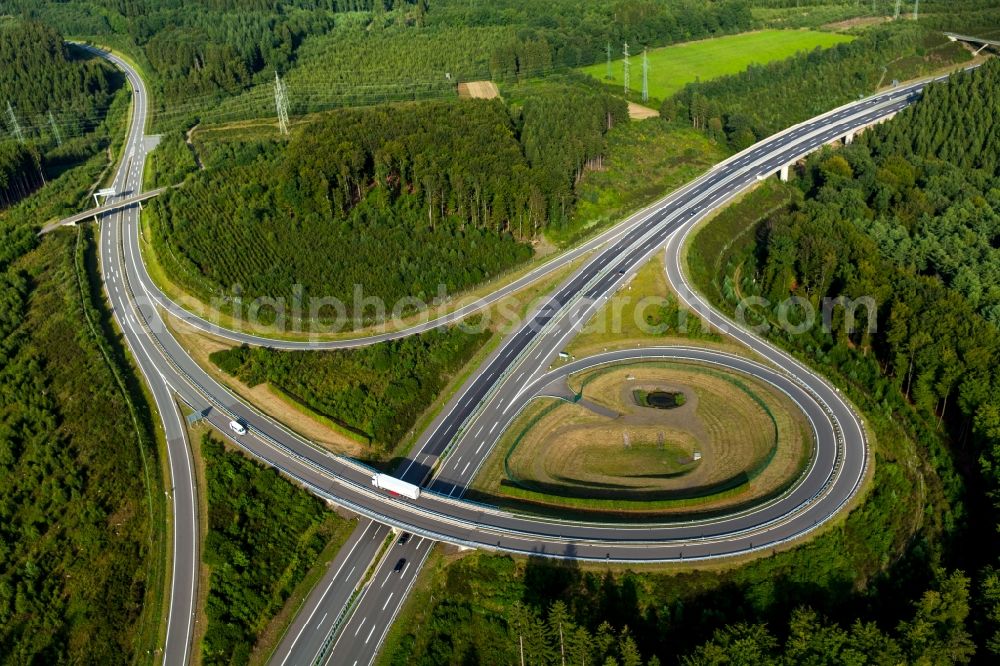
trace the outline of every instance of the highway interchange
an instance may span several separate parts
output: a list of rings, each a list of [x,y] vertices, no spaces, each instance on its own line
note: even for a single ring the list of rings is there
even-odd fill
[[[490,303],[594,249],[594,253],[503,341],[457,392],[422,436],[398,476],[428,488],[416,502],[392,497],[370,487],[371,470],[354,461],[321,450],[247,405],[203,371],[172,337],[163,320],[163,311],[190,321],[195,319],[167,300],[148,276],[140,254],[139,206],[131,205],[101,217],[100,254],[106,293],[129,348],[150,387],[164,426],[171,473],[174,522],[171,595],[164,663],[183,664],[189,660],[198,567],[197,505],[190,452],[174,395],[228,437],[231,418],[246,423],[249,433],[233,440],[249,454],[277,468],[318,495],[361,516],[359,527],[304,605],[272,659],[275,664],[370,664],[433,542],[525,554],[621,562],[696,560],[771,549],[816,529],[850,503],[864,478],[868,457],[863,424],[837,390],[800,363],[712,310],[686,283],[680,263],[683,238],[699,220],[766,176],[821,146],[889,116],[913,102],[922,85],[914,85],[864,99],[780,133],[723,162],[710,172],[577,251],[566,254],[483,300]],[[797,401],[815,428],[816,454],[802,478],[785,494],[750,510],[709,519],[673,523],[632,525],[586,523],[516,515],[460,499],[507,425],[558,376],[600,364],[644,358],[675,359],[719,365],[773,384]],[[646,260],[658,251],[666,251],[668,278],[685,302],[769,364],[697,348],[654,348],[611,352],[547,370],[567,341]],[[153,143],[143,134],[149,99],[139,74],[117,56],[99,52],[125,71],[134,96],[132,122],[114,187],[124,197],[141,191],[144,160]],[[279,341],[212,329],[230,339],[281,348],[331,348],[362,345],[440,325],[453,316],[396,333],[350,341]],[[392,545],[379,561],[361,595],[354,593],[392,527],[415,535],[404,545]],[[392,570],[401,557],[408,561],[401,573]]]

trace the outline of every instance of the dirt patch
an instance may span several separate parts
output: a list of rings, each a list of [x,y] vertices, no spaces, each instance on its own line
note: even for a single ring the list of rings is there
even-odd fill
[[[192,155],[199,170],[204,170],[205,167],[201,160],[193,141],[193,135],[200,125],[200,122],[191,127],[185,134],[185,142]]]
[[[460,98],[481,99],[493,99],[499,97],[499,91],[495,83],[491,81],[475,81],[473,82],[460,83],[458,86],[458,94]]]
[[[633,102],[628,102],[628,112],[631,120],[643,120],[660,116],[659,111]]]
[[[884,16],[878,17],[860,17],[827,24],[821,27],[827,29],[840,31],[858,27],[862,27],[879,24],[891,21],[891,17]]]

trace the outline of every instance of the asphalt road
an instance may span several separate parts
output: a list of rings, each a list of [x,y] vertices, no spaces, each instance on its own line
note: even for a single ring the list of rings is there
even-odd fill
[[[173,510],[172,556],[170,600],[166,637],[162,655],[163,664],[186,664],[189,660],[198,567],[197,503],[190,451],[187,445],[185,426],[167,383],[159,369],[160,357],[151,352],[145,334],[135,325],[139,314],[130,298],[122,252],[122,236],[135,233],[138,222],[138,209],[134,206],[101,216],[99,253],[106,295],[130,352],[148,384],[161,419],[167,446],[172,487],[167,492]],[[90,49],[116,63],[126,74],[133,95],[133,105],[128,136],[123,147],[123,158],[113,181],[113,186],[120,194],[112,199],[128,197],[130,191],[138,191],[141,187],[145,155],[152,142],[144,136],[148,99],[143,82],[135,72],[114,56],[102,51]]]
[[[380,553],[380,548],[393,532],[387,527],[364,518],[328,567],[325,575],[316,585],[296,615],[276,649],[272,661],[279,666],[290,666],[318,661],[330,650],[334,630],[339,628],[350,619],[346,612],[356,587],[374,560]]]
[[[630,220],[617,236],[617,243],[567,281],[556,297],[537,314],[537,321],[513,335],[514,342],[498,349],[482,374],[486,388],[465,387],[443,414],[460,413],[478,405],[485,406],[461,424],[443,417],[431,428],[401,476],[415,483],[425,479],[426,471],[439,460],[447,445],[452,447],[429,487],[453,497],[462,495],[504,429],[528,400],[555,378],[547,375],[530,389],[521,388],[551,362],[562,346],[602,303],[602,298],[627,281],[646,257],[662,245],[662,238],[679,239],[678,229],[688,231],[704,215],[717,208],[754,181],[820,145],[892,113],[908,103],[913,90],[903,90],[901,95],[873,99],[791,129],[775,138],[777,147],[756,145],[708,174],[705,178]],[[849,423],[851,441],[856,445],[846,477],[836,460],[846,455],[844,441],[836,441],[836,433],[843,430],[838,418],[830,419],[834,440],[822,441],[808,476],[784,499],[787,504],[814,499],[835,481],[845,478],[854,481],[840,486],[850,489],[836,508],[840,509],[850,499],[863,476],[867,460],[863,429],[847,405],[819,378],[814,378],[827,399],[842,406],[840,417]],[[342,633],[326,663],[363,664],[373,662],[378,646],[345,639]],[[405,599],[368,588],[362,599],[369,611],[363,614],[368,622],[373,608],[380,613],[376,623],[388,627]],[[804,370],[801,366],[751,335],[736,336],[777,364]],[[668,246],[668,276],[675,285],[683,285],[679,275],[678,243]],[[827,403],[800,385],[805,394],[798,397],[800,404],[827,412]],[[704,313],[712,311],[686,288],[682,291],[690,305]],[[749,533],[743,545],[747,550],[774,547],[754,543]],[[374,575],[391,577],[390,562],[384,562]],[[666,220],[671,226],[654,233],[643,232]],[[710,318],[718,327],[735,328],[717,315]],[[764,518],[759,512],[739,518],[747,523]],[[499,396],[489,396],[492,381],[500,381]],[[804,138],[808,141],[788,151],[780,148]],[[563,310],[569,313],[552,325],[553,313]],[[608,361],[603,357],[582,362],[587,365]],[[591,266],[613,267],[603,272],[588,270]],[[660,356],[660,350],[645,350],[642,355]],[[574,303],[572,294],[583,291],[586,295]],[[462,431],[455,445],[453,436],[460,426]],[[809,517],[798,521],[809,530]],[[678,547],[675,557],[685,557],[684,550]],[[813,528],[822,522],[822,518],[812,518]],[[580,556],[572,543],[566,550]],[[405,589],[406,581],[400,581],[395,590]],[[815,412],[810,417],[821,421],[825,418]],[[721,360],[722,365],[733,366],[732,360]],[[584,367],[579,362],[563,370]],[[632,352],[614,356],[634,358]],[[532,337],[543,339],[531,347]],[[698,557],[689,547],[687,557]]]
[[[376,521],[414,533],[407,569],[393,577],[391,556],[374,570],[379,587],[368,585],[328,654],[329,663],[364,663],[373,659],[377,644],[412,583],[427,540],[440,540],[465,546],[544,556],[628,562],[713,558],[765,549],[805,535],[840,511],[856,492],[867,463],[864,429],[848,404],[822,379],[753,336],[736,333],[738,339],[776,363],[783,371],[704,349],[659,349],[618,352],[564,366],[558,372],[569,372],[591,364],[643,357],[672,358],[716,364],[769,381],[796,398],[816,430],[817,456],[799,483],[785,495],[755,509],[712,519],[650,525],[580,523],[516,515],[458,499],[508,423],[554,375],[542,373],[568,339],[645,259],[671,239],[686,233],[694,222],[767,174],[830,141],[911,104],[916,86],[862,101],[786,131],[730,159],[694,183],[639,216],[559,288],[555,296],[532,315],[518,331],[508,337],[456,395],[424,436],[400,476],[414,482],[427,482],[439,470],[428,491],[415,501],[389,496],[370,487],[370,469],[317,449],[240,401],[201,370],[169,334],[157,308],[160,301],[141,261],[136,207],[128,208],[102,221],[101,255],[108,295],[125,336],[151,386],[167,430],[176,517],[173,590],[166,651],[167,663],[185,663],[190,644],[190,611],[196,577],[196,527],[189,455],[170,389],[228,437],[228,420],[239,418],[249,433],[234,440],[247,451],[328,499]],[[141,132],[147,99],[140,79],[124,62],[107,55],[126,71],[135,94],[134,123],[115,187],[139,191],[147,143]],[[330,600],[361,582],[333,574]],[[364,642],[344,638],[363,620],[381,628],[369,630]],[[688,288],[682,297],[698,302]]]

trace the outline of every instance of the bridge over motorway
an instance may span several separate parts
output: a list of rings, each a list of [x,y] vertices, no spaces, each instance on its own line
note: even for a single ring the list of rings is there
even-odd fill
[[[169,188],[162,187],[157,189],[123,198],[119,198],[105,204],[51,223],[46,225],[41,229],[40,234],[45,234],[63,226],[70,226],[91,218],[95,219],[104,214],[117,211],[160,195]]]
[[[948,32],[944,32],[945,36],[952,41],[960,41],[979,46],[979,49],[975,52],[977,55],[983,50],[989,47],[993,47],[995,49],[1000,49],[1000,41],[992,40]]]

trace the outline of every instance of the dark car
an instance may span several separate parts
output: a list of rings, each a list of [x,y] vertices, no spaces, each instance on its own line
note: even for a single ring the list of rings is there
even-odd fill
[[[401,558],[396,564],[394,568],[395,573],[396,572],[401,572],[404,568],[406,564],[406,560],[405,558]]]
[[[398,540],[398,545],[405,545],[409,540],[411,536],[410,533],[403,533]]]

